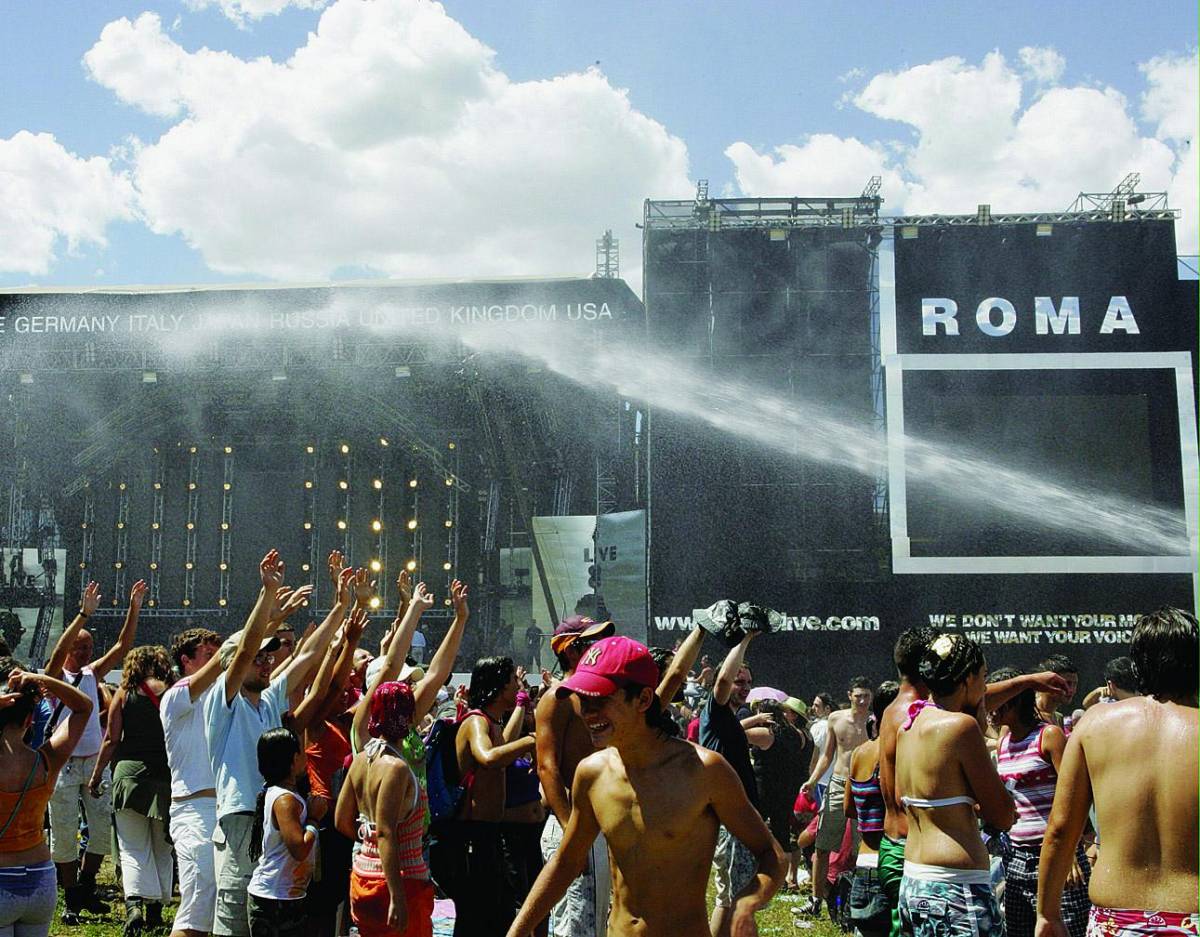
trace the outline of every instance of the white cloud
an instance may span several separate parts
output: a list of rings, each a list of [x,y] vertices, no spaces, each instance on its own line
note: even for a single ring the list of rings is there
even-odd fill
[[[1126,98],[1113,88],[1046,86],[1062,73],[1061,55],[1046,49],[1023,49],[1021,55],[1027,77],[1042,92],[1023,106],[1027,83],[999,52],[988,53],[978,66],[954,57],[874,76],[850,101],[859,109],[881,119],[907,125],[911,132],[875,142],[819,134],[808,137],[801,146],[777,146],[774,157],[760,154],[744,143],[734,143],[725,151],[734,164],[740,190],[745,195],[801,194],[832,178],[838,191],[854,191],[853,175],[881,174],[887,211],[913,213],[965,213],[986,202],[997,212],[1066,209],[1080,191],[1108,191],[1130,171],[1141,172],[1143,191],[1170,190],[1172,204],[1185,212],[1177,231],[1181,252],[1195,252],[1196,156],[1192,144],[1196,126],[1196,59],[1157,59],[1143,66],[1148,88],[1142,100],[1141,117],[1158,128],[1153,136],[1142,131]]]
[[[1020,49],[1018,53],[1024,76],[1038,85],[1053,85],[1059,81],[1065,71],[1066,59],[1056,50],[1049,47],[1037,47],[1027,46]]]
[[[102,157],[81,158],[65,149],[51,134],[20,131],[8,139],[0,139],[0,266],[0,271],[46,274],[64,240],[68,251],[76,252],[83,244],[106,245],[105,229],[113,221],[132,218],[132,188],[127,178],[115,171],[109,160]]]
[[[316,10],[325,6],[329,0],[184,0],[190,9],[198,10],[217,5],[224,15],[240,25],[244,25],[247,19],[258,20],[271,15],[278,15],[291,6],[300,9]]]
[[[214,50],[185,51],[166,35],[153,14],[108,24],[84,60],[93,78],[133,106],[178,120],[156,141],[143,144],[132,158],[140,209],[156,233],[181,233],[217,271],[294,278],[323,277],[344,266],[367,267],[394,276],[490,275],[585,271],[593,240],[607,227],[635,246],[643,198],[690,196],[685,145],[636,109],[594,69],[540,81],[513,82],[493,66],[493,54],[434,3],[418,0],[340,1],[326,10],[305,44],[288,61],[246,60]],[[637,250],[626,251],[625,270],[639,266]]]

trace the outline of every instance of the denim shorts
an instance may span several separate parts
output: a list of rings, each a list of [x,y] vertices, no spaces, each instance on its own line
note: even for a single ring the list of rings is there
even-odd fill
[[[25,937],[45,937],[50,933],[57,897],[56,871],[53,862],[47,861],[39,864],[0,868],[0,928]]]

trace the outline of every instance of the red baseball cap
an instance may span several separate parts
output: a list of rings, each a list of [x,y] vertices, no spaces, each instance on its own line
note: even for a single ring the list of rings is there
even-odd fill
[[[616,635],[599,640],[585,652],[573,674],[558,685],[556,695],[561,698],[572,692],[591,697],[609,696],[621,687],[631,684],[642,686],[656,687],[659,681],[659,669],[646,646],[626,636]]]

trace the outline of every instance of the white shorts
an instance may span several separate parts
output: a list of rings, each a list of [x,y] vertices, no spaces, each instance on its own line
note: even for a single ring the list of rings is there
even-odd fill
[[[57,863],[69,863],[79,860],[80,804],[81,797],[88,826],[87,854],[107,855],[111,852],[112,816],[110,796],[107,792],[97,799],[88,792],[87,785],[94,770],[96,759],[95,755],[83,757],[70,757],[59,773],[54,790],[49,801],[51,858]],[[109,772],[106,768],[103,777],[109,780]]]
[[[175,847],[178,868],[180,903],[174,925],[176,930],[212,931],[216,901],[216,882],[213,835],[216,825],[216,797],[200,797],[184,801],[172,801],[170,808],[170,834]]]
[[[564,896],[555,906],[550,915],[549,924],[549,937],[606,937],[611,893],[611,877],[607,844],[603,834],[598,834],[589,852],[588,863],[583,873],[571,883]],[[541,847],[544,859],[548,860],[556,853],[564,831],[552,811],[547,818],[541,837]]]

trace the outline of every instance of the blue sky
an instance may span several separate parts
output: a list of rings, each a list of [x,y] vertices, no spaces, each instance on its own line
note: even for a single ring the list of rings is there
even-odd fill
[[[1191,3],[950,3],[620,2],[448,2],[406,49],[422,53],[427,36],[448,42],[444,73],[436,60],[386,73],[387,89],[357,101],[361,78],[333,88],[322,77],[383,28],[405,37],[416,0],[378,0],[385,22],[340,9],[344,26],[306,76],[280,77],[287,113],[266,138],[274,148],[252,174],[243,168],[263,151],[252,135],[279,116],[269,94],[255,114],[252,60],[267,57],[280,66],[309,42],[322,17],[359,0],[253,17],[254,0],[128,3],[44,1],[6,5],[0,49],[0,193],[6,172],[25,214],[0,220],[51,246],[0,253],[0,285],[150,283],[393,275],[588,272],[592,238],[608,225],[618,230],[632,259],[640,198],[677,196],[704,176],[717,194],[846,194],[854,165],[882,165],[889,205],[918,210],[993,200],[994,207],[1063,209],[1077,157],[1082,186],[1107,188],[1135,168],[1194,203],[1195,186],[1184,185],[1196,96],[1186,74],[1197,45],[1197,9]],[[465,131],[419,115],[456,108],[460,95],[468,122],[484,103],[497,113]],[[427,239],[396,232],[373,209],[395,196],[394,217],[418,217]],[[544,205],[528,179],[505,201],[509,180],[521,172],[522,147],[547,185]],[[126,41],[100,40],[106,25],[125,18],[145,27]],[[230,112],[215,91],[228,62],[247,75],[232,84]],[[1006,166],[1056,135],[1036,164],[1006,176]],[[972,135],[986,141],[992,132],[1011,157],[969,152]],[[172,112],[155,95],[192,66]],[[601,80],[554,91],[549,81],[597,69]],[[1046,50],[1047,74],[1033,79],[1021,49]],[[1127,116],[1131,126],[1101,160],[1115,113]],[[927,100],[942,81],[956,82],[941,111]],[[376,139],[380,126],[412,118],[417,128]],[[190,139],[159,146],[162,135],[189,121]],[[1017,87],[1020,103],[992,113],[989,104]],[[293,243],[263,219],[295,219]],[[170,48],[174,70],[164,80],[155,63]],[[194,56],[204,48],[229,54],[219,64]],[[344,120],[355,124],[350,136],[322,131]],[[83,56],[101,43],[102,63],[86,66]],[[481,60],[471,40],[495,51],[493,61]],[[389,174],[389,164],[415,159],[404,173]],[[1146,62],[1173,62],[1151,77]],[[53,135],[34,145],[21,131]],[[1195,243],[1181,226],[1181,251]],[[157,31],[138,16],[157,13]],[[244,141],[244,152],[228,152],[230,141]],[[1020,119],[1043,97],[1042,111]],[[218,190],[230,182],[227,208]],[[725,151],[744,143],[736,160]],[[495,91],[498,74],[510,92]],[[963,180],[942,183],[961,168]]]

